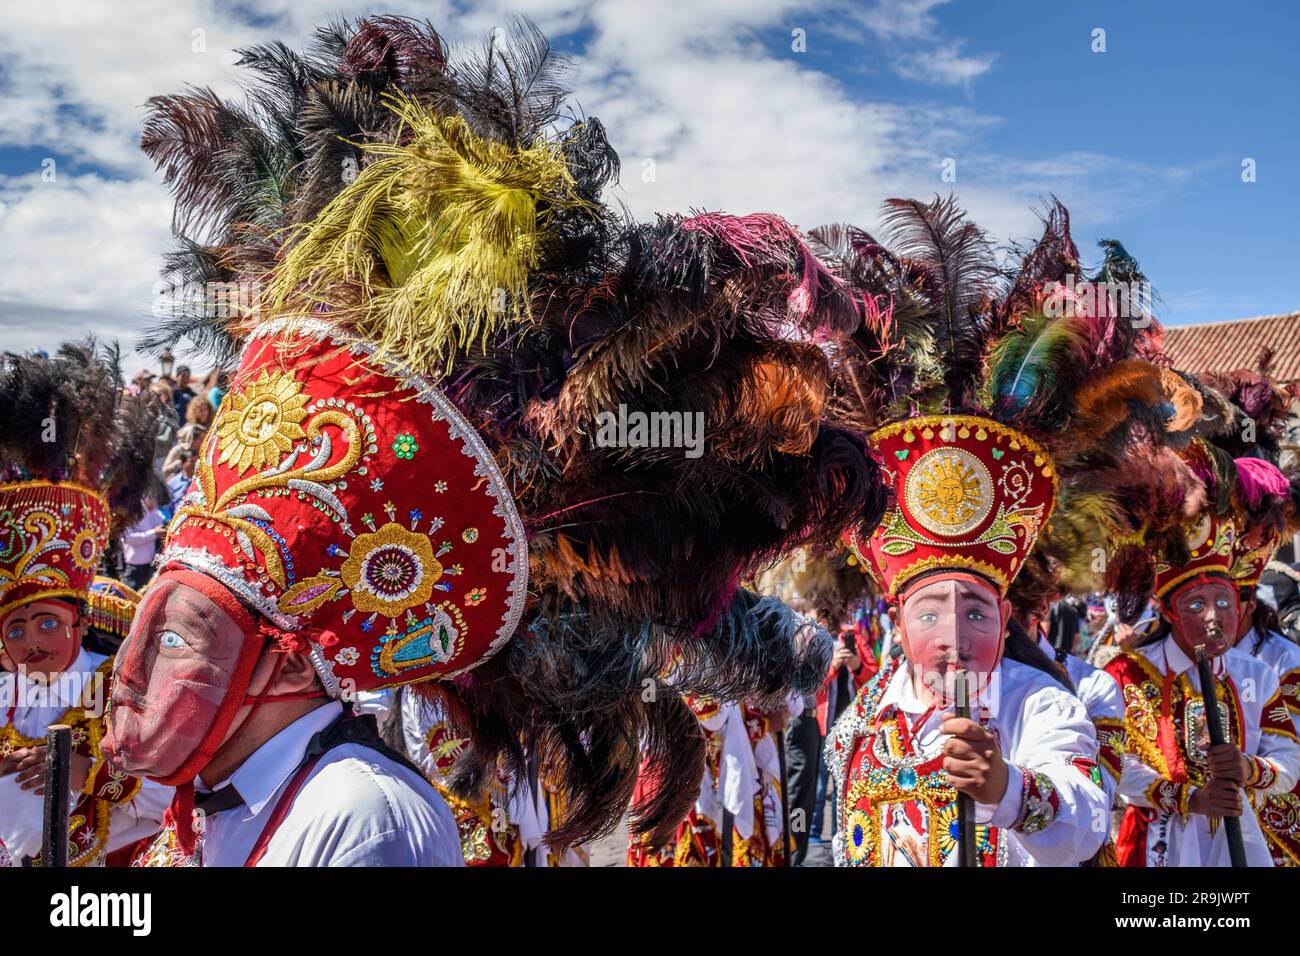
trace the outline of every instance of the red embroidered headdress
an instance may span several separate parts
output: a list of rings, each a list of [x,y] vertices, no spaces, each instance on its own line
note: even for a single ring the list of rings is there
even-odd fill
[[[934,569],[965,569],[989,579],[1004,596],[1051,514],[1059,480],[1053,464],[1042,448],[1030,438],[991,419],[970,416],[929,416],[891,424],[871,434],[871,447],[893,492],[892,505],[864,542],[859,531],[849,532],[852,547],[865,561],[887,594],[896,597],[910,580]]]
[[[1231,579],[1243,586],[1254,584],[1280,538],[1281,517],[1289,489],[1288,481],[1275,465],[1260,458],[1233,457],[1233,449],[1222,434],[1192,441],[1181,454],[1182,461],[1201,489],[1194,501],[1201,506],[1183,525],[1181,532],[1147,541],[1155,551],[1155,597],[1166,598],[1187,582],[1209,575]],[[1214,398],[1231,406],[1220,394]]]
[[[1162,599],[1170,595],[1186,582],[1205,576],[1228,577],[1234,561],[1235,526],[1231,518],[1215,515],[1212,510],[1206,509],[1186,534],[1185,542],[1188,558],[1184,561],[1171,561],[1166,557],[1157,557],[1155,567],[1155,597]]]
[[[0,368],[0,404],[4,409],[0,431],[0,615],[31,601],[54,598],[85,601],[111,535],[138,517],[151,463],[154,417],[149,398],[123,399],[116,352],[99,352],[93,342],[63,346],[54,357],[8,357]]]
[[[1273,352],[1264,348],[1253,368],[1203,375],[1204,386],[1215,389],[1229,412],[1223,416],[1222,427],[1208,438],[1218,459],[1232,458],[1233,469],[1221,464],[1215,471],[1236,518],[1236,537],[1232,577],[1240,587],[1253,591],[1265,567],[1285,537],[1300,529],[1300,458],[1284,456],[1282,446],[1294,403],[1300,399],[1300,385],[1284,385],[1272,375]]]
[[[0,484],[0,615],[34,600],[63,597],[84,600],[109,541],[110,517],[107,502],[99,492],[77,483],[29,481]]]
[[[321,326],[293,331],[276,322],[254,332],[203,447],[193,482],[170,527],[161,567],[184,566],[214,576],[275,625],[300,634],[331,696],[462,673],[491,654],[513,635],[523,610],[528,574],[525,533],[514,503],[482,438],[445,396],[427,380],[371,357],[371,347]]]
[[[174,347],[182,337],[238,367],[164,552],[168,568],[198,568],[258,613],[271,637],[308,651],[331,690],[421,681],[474,744],[459,758],[453,786],[470,793],[505,761],[520,778],[525,743],[556,772],[568,809],[556,838],[574,840],[615,824],[625,811],[640,746],[671,785],[635,825],[672,828],[688,808],[702,755],[689,709],[665,697],[651,705],[640,695],[673,655],[684,692],[738,698],[821,682],[830,645],[771,625],[772,609],[737,588],[743,575],[804,541],[832,538],[879,506],[879,475],[859,438],[822,423],[830,366],[817,337],[847,313],[847,298],[790,225],[775,215],[670,217],[632,224],[599,201],[619,165],[598,121],[565,122],[555,55],[527,21],[454,69],[430,25],[387,16],[325,28],[311,58],[277,47],[243,51],[259,78],[250,109],[201,92],[153,99],[142,144],[175,190],[178,232],[201,226],[208,243],[186,239],[170,261],[177,275],[246,290],[259,315],[182,312],[163,321],[146,344]],[[704,427],[694,448],[602,441],[601,421],[620,412]]]

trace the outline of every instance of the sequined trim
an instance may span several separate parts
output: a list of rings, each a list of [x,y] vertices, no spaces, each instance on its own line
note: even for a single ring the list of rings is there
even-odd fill
[[[1054,785],[1045,774],[1022,769],[1022,791],[1020,813],[1010,829],[1027,834],[1040,832],[1055,821],[1059,808],[1059,796]]]

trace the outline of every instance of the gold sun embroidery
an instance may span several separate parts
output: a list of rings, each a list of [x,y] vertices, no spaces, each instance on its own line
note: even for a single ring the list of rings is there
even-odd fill
[[[922,456],[908,475],[905,486],[905,495],[912,515],[928,530],[937,534],[950,536],[965,533],[980,524],[988,514],[992,506],[991,479],[986,468],[976,457],[959,448],[939,448],[931,451]]]
[[[217,426],[220,453],[219,464],[228,463],[240,476],[250,469],[260,470],[276,463],[305,434],[300,422],[308,416],[304,407],[308,397],[302,393],[302,385],[289,373],[264,370],[255,381],[228,397],[229,405],[222,410],[221,420]]]

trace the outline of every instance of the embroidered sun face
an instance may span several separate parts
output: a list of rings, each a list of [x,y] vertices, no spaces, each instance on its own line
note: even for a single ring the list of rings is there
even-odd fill
[[[907,476],[904,492],[911,512],[926,530],[939,535],[950,536],[962,534],[976,527],[987,517],[993,502],[991,479],[987,468],[973,455],[959,447],[936,448],[922,456]]]
[[[308,398],[302,391],[302,385],[288,372],[264,370],[255,381],[229,396],[230,405],[222,411],[217,429],[220,452],[219,464],[229,464],[240,476],[251,469],[261,470],[274,464],[293,447],[294,442],[306,436],[300,423],[308,416],[305,408]]]
[[[410,531],[393,521],[380,527],[377,532],[358,535],[349,549],[349,555],[340,570],[344,584],[351,590],[351,598],[356,608],[363,613],[375,612],[394,619],[409,608],[429,601],[434,585],[443,574],[443,567],[434,555],[431,541],[426,535]]]

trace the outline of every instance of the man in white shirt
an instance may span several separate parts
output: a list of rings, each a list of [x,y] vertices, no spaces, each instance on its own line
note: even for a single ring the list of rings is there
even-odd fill
[[[1095,855],[1109,831],[1109,801],[1099,778],[1097,736],[1085,707],[1046,671],[1007,656],[1011,604],[1006,596],[1056,501],[1057,478],[1048,454],[1029,437],[992,420],[967,416],[960,418],[919,417],[889,424],[871,435],[872,445],[893,487],[890,507],[880,525],[849,536],[854,553],[872,572],[892,604],[890,613],[903,654],[882,667],[833,728],[824,751],[838,794],[839,830],[832,844],[837,866],[956,866],[961,858],[961,795],[972,801],[973,856],[965,866],[1075,865]],[[958,688],[966,681],[971,715],[958,715]],[[1016,476],[1017,481],[987,479],[995,474]]]
[[[1277,677],[1282,701],[1294,722],[1300,713],[1300,646],[1278,632],[1276,613],[1257,598],[1257,587],[1265,568],[1279,547],[1282,537],[1281,529],[1268,525],[1253,526],[1243,519],[1238,522],[1238,532],[1234,545],[1233,580],[1240,592],[1241,621],[1236,649],[1268,665]],[[1268,794],[1256,803],[1255,812],[1276,866],[1300,866],[1300,782],[1290,792]]]
[[[906,655],[885,666],[836,725],[827,746],[827,758],[844,806],[834,845],[836,865],[956,866],[956,794],[963,792],[974,798],[977,857],[983,866],[1074,865],[1094,855],[1108,832],[1108,800],[1096,777],[1096,735],[1084,706],[1046,673],[1019,661],[1001,659],[983,672],[976,719],[958,718],[920,675],[928,672],[926,652],[915,634],[928,625],[951,630],[953,618],[984,617],[991,635],[1000,628],[995,594],[977,581],[937,575],[923,580],[903,600],[917,612],[901,627]],[[882,815],[879,808],[903,809],[902,814]],[[907,821],[902,833],[894,823]]]
[[[190,571],[172,570],[150,589],[121,658],[106,750],[117,765],[180,784],[164,833],[139,865],[283,865],[328,866],[373,865],[458,866],[463,863],[454,821],[444,802],[418,772],[379,742],[372,718],[350,717],[339,702],[323,700],[327,695],[309,657],[262,639],[250,655],[244,635],[259,633],[255,619],[212,580]],[[180,728],[175,718],[183,712],[190,718]],[[232,685],[246,682],[243,692],[231,694]]]
[[[71,727],[67,861],[74,866],[105,866],[112,851],[127,855],[131,844],[157,831],[171,793],[107,763],[101,745],[113,660],[89,648],[102,637],[91,630],[130,620],[133,593],[104,578],[102,582],[117,594],[103,614],[95,601],[96,575],[114,527],[133,524],[142,511],[137,489],[146,485],[154,432],[150,403],[123,400],[115,351],[97,349],[93,343],[64,343],[53,356],[8,357],[0,366],[0,393],[8,397],[0,422],[0,587],[0,839],[20,862],[41,852],[46,738],[51,724]],[[27,425],[45,419],[43,439],[35,441]]]
[[[72,795],[69,864],[78,866],[103,865],[109,855],[157,832],[172,795],[167,787],[123,773],[105,763],[100,746],[112,659],[81,647],[87,624],[84,607],[63,598],[25,603],[5,613],[0,622],[5,669],[0,672],[0,837],[19,859],[39,856],[42,841],[43,795],[46,731],[52,724],[66,724],[74,728],[70,775]]]
[[[1157,561],[1155,587],[1168,634],[1115,658],[1107,667],[1125,696],[1128,750],[1119,790],[1128,804],[1116,843],[1119,862],[1128,866],[1226,866],[1230,862],[1223,817],[1238,817],[1248,866],[1273,866],[1269,847],[1251,807],[1266,795],[1287,793],[1300,777],[1300,745],[1293,720],[1279,693],[1279,679],[1268,664],[1232,647],[1239,633],[1238,591],[1228,574],[1233,563],[1234,530],[1232,520],[1206,512],[1187,539],[1187,561]],[[1194,657],[1199,646],[1212,658],[1215,690],[1226,742],[1210,745],[1203,688]]]
[[[461,866],[461,848],[449,810],[418,773],[389,755],[363,744],[347,743],[329,749],[306,776],[279,824],[264,842],[262,836],[292,784],[292,778],[311,740],[340,720],[341,708],[333,702],[321,704],[277,733],[212,790],[217,795],[230,786],[244,802],[227,810],[206,813],[204,866],[243,866],[258,851],[261,866]],[[202,810],[204,794],[196,795],[196,803]]]

